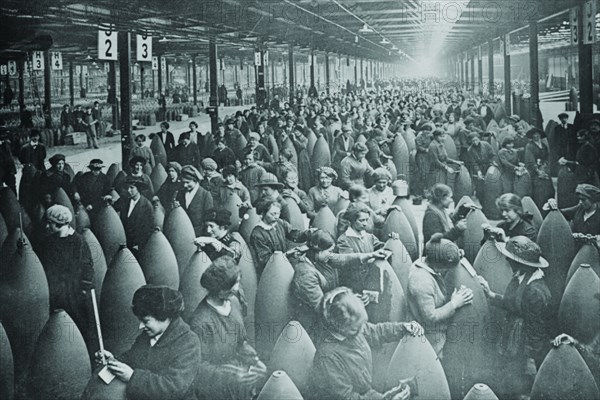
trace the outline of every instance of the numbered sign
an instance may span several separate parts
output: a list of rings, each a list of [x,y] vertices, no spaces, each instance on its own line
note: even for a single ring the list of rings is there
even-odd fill
[[[8,66],[6,64],[2,64],[1,66],[0,64],[0,75],[2,75],[4,76],[8,74]]]
[[[165,57],[161,57],[160,59],[161,71],[163,71],[163,72],[167,70],[166,58]]]
[[[151,35],[136,35],[137,51],[137,61],[148,62],[152,62],[152,39]]]
[[[262,61],[261,52],[259,51],[255,51],[254,56],[255,56],[254,61],[254,65],[257,66],[262,66]]]
[[[110,30],[106,30],[100,29],[98,32],[98,59],[103,60],[110,60],[117,61],[117,32]]]
[[[571,45],[577,45],[579,41],[578,22],[578,7],[574,7],[570,9],[570,32],[571,30],[570,41]]]
[[[17,74],[17,68],[16,61],[8,61],[8,72],[10,76],[16,76]]]
[[[104,63],[104,69],[105,73],[109,73],[110,71],[110,64],[108,63]]]
[[[596,10],[596,0],[591,0],[584,3],[583,12],[583,44],[591,44],[595,43],[596,39],[596,28],[595,24]]]
[[[78,77],[81,73],[81,66],[79,65],[78,64],[75,68],[75,72]]]
[[[44,69],[44,61],[43,52],[41,51],[34,51],[32,55],[32,61],[33,65],[32,66],[32,70],[37,71],[45,70]]]
[[[158,58],[157,56],[153,56],[152,59],[152,70],[158,70],[159,63],[158,62]]]
[[[63,66],[62,53],[58,52],[52,52],[51,55],[51,59],[52,69],[55,70],[63,70]]]
[[[506,34],[504,37],[505,51],[505,55],[510,55],[510,34]]]
[[[82,69],[83,76],[88,76],[88,66],[83,64]]]
[[[264,53],[264,65],[267,66],[269,65],[269,53],[270,52],[266,51]]]

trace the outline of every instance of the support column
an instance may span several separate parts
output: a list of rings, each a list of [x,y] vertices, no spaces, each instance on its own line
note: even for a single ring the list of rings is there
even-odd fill
[[[145,82],[145,72],[144,63],[142,62],[139,63],[140,73],[140,98],[143,98],[144,96]]]
[[[256,48],[255,51],[255,93],[257,107],[260,108],[266,103],[265,74],[264,55],[264,50]],[[258,56],[259,61],[257,64],[256,62]]]
[[[117,82],[116,65],[117,61],[109,61],[109,67],[108,82],[109,86],[108,101],[112,106],[112,129],[115,130],[119,127],[119,109],[117,97]]]
[[[165,63],[166,71],[164,71],[165,77],[165,94],[168,89],[170,81],[169,67],[169,63],[167,59],[165,59]]]
[[[218,94],[218,85],[217,50],[216,39],[213,37],[209,39],[209,86],[210,90],[209,105],[209,113],[211,120],[211,131],[215,134],[218,130],[217,126],[218,122],[218,107],[219,103]]]
[[[274,59],[270,61],[271,67],[271,77],[270,75],[271,82],[272,92],[273,90],[272,96],[274,95],[275,87],[275,82],[276,78],[275,71],[275,61]],[[263,61],[264,63],[264,59],[263,57]]]
[[[363,60],[361,57],[360,64],[360,79],[361,87],[364,80],[364,67]]]
[[[80,98],[85,98],[86,96],[84,84],[84,78],[83,65],[80,65],[80,74],[79,78],[80,94]]]
[[[488,42],[488,93],[491,97],[495,95],[494,74],[494,48],[493,41],[491,38]]]
[[[74,66],[72,61],[70,61],[69,64],[69,93],[70,103],[71,107],[74,107]]]
[[[483,68],[482,49],[480,45],[478,48],[478,92],[483,95]]]
[[[330,68],[329,55],[326,51],[325,56],[325,78],[326,92],[328,96],[330,93]]]
[[[358,72],[357,68],[358,60],[359,59],[355,58],[354,67],[354,84],[356,88],[358,85]]]
[[[293,44],[289,43],[288,45],[288,49],[289,83],[289,103],[291,107],[294,103],[295,97],[294,88],[295,90],[295,72],[294,53],[294,48]]]
[[[18,101],[20,109],[20,115],[21,121],[25,110],[24,89],[24,79],[25,61],[25,57],[17,61],[18,79],[19,88],[18,95]]]
[[[197,106],[198,101],[197,96],[197,70],[196,66],[195,55],[192,55],[192,64],[193,84],[193,104]]]
[[[470,58],[470,69],[471,67],[470,76],[471,81],[470,84],[471,92],[474,93],[475,91],[475,56],[471,51]]]
[[[469,57],[468,53],[465,53],[464,70],[464,82],[466,90],[469,91],[470,87],[469,74]]]
[[[579,87],[579,112],[587,114],[593,114],[593,74],[592,67],[593,63],[592,50],[592,44],[583,44],[582,37],[588,32],[584,32],[583,20],[584,14],[583,2],[578,8],[578,32],[583,32],[578,41],[578,65]]]
[[[529,22],[529,45],[530,67],[530,92],[531,96],[530,101],[530,124],[535,127],[542,128],[542,124],[539,108],[539,82],[538,49],[538,28],[536,19]],[[591,67],[591,63],[588,67]]]
[[[511,70],[510,53],[509,48],[510,44],[506,40],[506,36],[503,41],[504,49],[504,88],[505,106],[505,110],[507,115],[512,115],[511,80]]]
[[[313,93],[316,92],[315,81],[315,67],[314,63],[315,59],[314,55],[314,51],[311,50],[310,59],[310,84],[309,93]]]
[[[162,76],[163,72],[162,67],[162,56],[159,56],[158,71],[158,94],[160,99],[160,96],[163,91],[163,80]]]
[[[128,160],[132,144],[131,136],[132,132],[131,97],[131,34],[128,32],[123,32],[118,35],[119,68],[120,74],[121,122],[120,126],[121,134],[121,146],[123,166],[126,168],[126,160]]]
[[[44,103],[43,110],[45,122],[45,127],[48,129],[52,128],[52,123],[51,100],[51,70],[52,66],[49,52],[47,49],[44,53]]]

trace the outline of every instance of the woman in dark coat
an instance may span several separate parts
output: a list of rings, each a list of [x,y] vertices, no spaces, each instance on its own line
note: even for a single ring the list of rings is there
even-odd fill
[[[138,178],[129,176],[127,177],[124,185],[126,188],[127,196],[121,197],[115,205],[115,209],[120,212],[120,217],[125,231],[127,242],[127,246],[136,257],[150,237],[154,229],[153,220],[154,213],[152,204],[148,199],[141,195],[141,192],[147,188],[146,183],[142,180]]]
[[[574,170],[577,183],[587,183],[593,185],[599,185],[597,172],[600,161],[599,150],[591,143],[591,135],[589,131],[585,129],[582,129],[577,132],[577,138],[579,145],[574,161],[568,160],[563,157],[558,160],[560,165],[568,165],[570,169]]]
[[[505,193],[496,200],[496,204],[501,213],[504,220],[497,224],[497,228],[501,228],[505,237],[508,238],[516,236],[524,236],[533,241],[537,240],[538,230],[532,223],[532,215],[524,212],[522,207],[521,198],[513,193]]]
[[[576,188],[576,194],[579,199],[579,204],[573,207],[560,209],[566,219],[570,221],[571,231],[574,233],[593,235],[600,235],[600,189],[595,186],[587,184],[579,184]],[[556,209],[557,205],[555,199],[550,199],[544,209]]]
[[[553,198],[555,194],[554,188],[549,173],[549,153],[547,145],[541,141],[545,133],[537,128],[532,128],[525,134],[529,140],[525,147],[524,154],[524,162],[527,169],[533,180],[533,200],[540,209],[549,198]]]
[[[108,368],[116,377],[127,384],[126,389],[127,398],[131,400],[182,400],[193,399],[193,383],[198,373],[201,360],[201,349],[198,337],[179,316],[184,309],[183,296],[177,291],[166,286],[146,285],[138,289],[133,296],[132,306],[133,312],[140,321],[140,328],[143,332],[137,338],[131,348],[117,359],[108,351],[95,353],[97,362],[106,358]]]
[[[372,324],[367,321],[367,313],[362,301],[347,287],[340,287],[329,292],[324,296],[322,312],[326,326],[325,337],[318,343],[310,378],[312,391],[311,398],[320,399],[342,400],[351,399],[355,400],[364,399],[382,400],[386,399],[407,400],[410,396],[410,387],[400,384],[383,393],[377,392],[372,385],[372,355],[371,346],[379,346],[385,343],[400,341],[406,335],[423,336],[423,328],[416,322],[401,322]]]
[[[54,154],[49,160],[51,168],[41,173],[40,180],[40,192],[42,200],[44,195],[51,194],[59,187],[63,189],[68,196],[72,192],[71,177],[65,170],[65,156],[61,154]]]
[[[503,193],[512,193],[514,190],[515,175],[525,173],[524,168],[519,165],[519,154],[514,148],[514,139],[511,137],[507,137],[502,140],[501,148],[498,153],[498,158],[501,174],[501,178]]]
[[[194,385],[196,396],[200,399],[251,399],[259,392],[267,377],[267,368],[259,359],[255,350],[247,341],[242,308],[236,295],[240,285],[241,272],[235,261],[231,257],[225,256],[215,260],[201,277],[200,283],[208,292],[207,296],[202,300],[191,317],[190,326],[200,339],[203,360]]]
[[[173,208],[174,202],[179,191],[183,190],[183,185],[179,177],[182,168],[180,164],[174,161],[167,164],[167,172],[168,176],[167,178],[156,194],[165,210],[165,212],[169,212]]]
[[[84,337],[88,340],[88,321],[86,311],[87,292],[93,287],[94,272],[91,252],[84,238],[74,230],[69,224],[72,220],[72,215],[69,209],[61,205],[53,205],[46,210],[47,227],[50,233],[40,244],[39,256],[45,271],[48,283],[50,298],[50,310],[63,309],[71,316]]]
[[[182,168],[181,175],[182,184],[184,189],[178,192],[176,196],[176,200],[179,204],[187,213],[194,227],[196,237],[200,236],[203,228],[203,219],[207,210],[213,208],[213,199],[211,194],[205,188],[201,187],[200,182],[203,178],[199,171],[191,165],[187,165]]]
[[[507,242],[496,241],[496,247],[509,261],[514,274],[503,295],[492,291],[484,278],[478,277],[491,304],[507,310],[498,349],[501,357],[502,369],[498,375],[504,378],[498,386],[504,393],[498,393],[501,398],[517,398],[521,395],[529,394],[533,381],[538,369],[549,349],[550,338],[551,293],[545,281],[543,271],[549,264],[541,255],[541,250],[537,244],[524,236],[511,237]]]
[[[429,203],[425,212],[423,222],[423,230],[424,242],[427,243],[435,233],[442,233],[446,239],[456,242],[461,239],[466,228],[466,218],[461,219],[458,213],[448,214],[446,210],[452,203],[452,189],[448,186],[444,184],[438,183],[431,188],[429,192]]]

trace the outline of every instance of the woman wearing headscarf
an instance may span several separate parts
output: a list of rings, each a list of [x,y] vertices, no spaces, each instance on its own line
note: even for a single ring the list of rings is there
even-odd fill
[[[410,312],[420,324],[424,326],[426,332],[425,334],[439,358],[443,355],[443,348],[446,342],[446,333],[448,326],[457,310],[472,303],[473,297],[473,291],[467,288],[455,289],[453,293],[448,293],[445,283],[446,273],[460,262],[461,254],[458,246],[449,240],[443,238],[442,233],[435,233],[425,245],[425,257],[414,262],[410,269],[407,286],[407,300]]]
[[[346,287],[340,287],[327,293],[324,297],[322,308],[323,319],[326,327],[324,340],[318,343],[310,377],[312,392],[312,398],[321,399],[344,400],[348,399],[359,400],[367,399],[380,400],[408,400],[410,396],[410,386],[401,383],[383,393],[376,391],[372,385],[372,354],[371,347],[379,347],[385,343],[398,342],[407,334],[414,336],[423,336],[423,328],[416,322],[391,322],[375,324],[369,323],[366,310],[361,299]]]
[[[381,249],[368,253],[356,253],[342,254],[334,253],[335,241],[328,232],[317,230],[311,234],[307,240],[308,250],[302,255],[290,259],[295,270],[292,285],[292,292],[295,300],[294,316],[315,340],[319,333],[321,304],[325,293],[340,286],[339,281],[338,270],[346,268],[350,265],[358,266],[365,263],[370,259],[386,257],[387,253]],[[360,297],[367,303],[368,296],[364,295]]]
[[[395,197],[390,186],[392,179],[390,172],[385,167],[379,167],[373,173],[373,178],[374,184],[368,191],[369,198],[368,203],[371,209],[376,213],[378,213],[383,210],[387,210],[394,201]]]
[[[59,187],[63,189],[68,196],[72,192],[71,177],[65,170],[65,156],[62,154],[54,154],[49,160],[51,168],[41,173],[40,180],[40,193],[43,197],[48,194],[52,194]]]
[[[159,189],[156,195],[159,199],[161,204],[165,209],[166,212],[170,211],[173,207],[177,193],[183,189],[183,186],[180,177],[182,167],[179,163],[172,161],[167,164],[167,178],[163,184]]]
[[[449,214],[447,210],[453,202],[452,195],[452,189],[448,186],[444,184],[438,183],[430,189],[428,198],[429,202],[423,218],[423,230],[424,242],[427,243],[435,233],[442,233],[443,237],[451,241],[456,242],[461,239],[466,228],[466,217],[457,212]]]
[[[195,310],[190,321],[191,330],[199,336],[202,350],[202,361],[194,386],[197,399],[252,399],[259,392],[267,377],[267,368],[260,360],[255,350],[247,341],[242,308],[236,295],[240,285],[241,272],[235,261],[230,257],[225,256],[215,259],[202,276],[200,282],[208,293]]]
[[[336,172],[333,168],[324,166],[317,169],[317,184],[311,188],[308,193],[308,196],[313,205],[315,210],[319,210],[323,206],[328,206],[332,211],[336,209],[336,205],[343,192],[342,189],[337,186],[333,185],[333,181],[335,181],[338,176]]]
[[[183,297],[180,292],[165,286],[145,285],[138,289],[133,296],[132,311],[139,320],[142,332],[129,350],[117,358],[107,350],[96,352],[96,361],[107,360],[108,369],[120,380],[126,383],[126,395],[129,400],[162,400],[166,399],[181,400],[193,398],[193,382],[198,374],[201,361],[200,341],[180,316],[184,308]],[[92,393],[88,398],[94,398]]]
[[[533,180],[533,199],[539,209],[543,206],[549,198],[553,198],[555,194],[554,188],[549,173],[549,153],[547,145],[541,141],[544,134],[539,128],[532,128],[525,134],[529,141],[525,146],[524,155],[524,162],[527,169]]]
[[[585,129],[582,129],[577,132],[577,140],[579,145],[574,160],[569,160],[563,157],[558,160],[559,165],[566,165],[572,170],[573,170],[578,183],[585,183],[595,185],[599,184],[597,172],[600,162],[599,150],[591,143],[591,135],[589,131]]]
[[[540,247],[534,242],[523,236],[514,236],[506,242],[495,241],[496,248],[508,259],[514,274],[503,295],[492,291],[484,278],[478,277],[490,304],[505,309],[506,315],[498,350],[500,354],[502,366],[499,376],[503,378],[499,387],[505,392],[499,394],[504,398],[518,398],[529,393],[538,368],[549,350],[550,338],[551,293],[545,281],[543,271],[549,264],[541,255]]]
[[[578,205],[568,208],[560,209],[566,219],[570,221],[571,231],[575,233],[594,235],[600,235],[600,188],[589,184],[579,184],[576,188],[576,194],[579,200]],[[544,206],[544,210],[557,208],[557,204],[555,199],[549,199],[548,204]]]

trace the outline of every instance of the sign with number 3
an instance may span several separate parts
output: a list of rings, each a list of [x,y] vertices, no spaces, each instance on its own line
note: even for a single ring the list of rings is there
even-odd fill
[[[145,62],[152,62],[152,39],[151,35],[140,35],[136,35],[137,53],[137,61]]]
[[[98,32],[98,59],[103,60],[111,60],[116,61],[118,56],[117,49],[117,32],[110,30],[106,30],[100,29]]]

